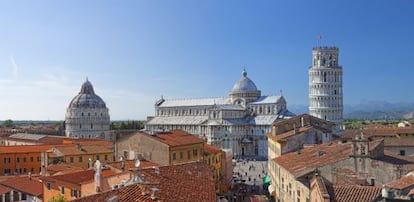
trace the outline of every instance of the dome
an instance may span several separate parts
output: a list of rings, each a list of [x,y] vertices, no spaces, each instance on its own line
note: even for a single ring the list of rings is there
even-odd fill
[[[69,105],[69,108],[106,108],[106,105],[104,101],[99,96],[95,94],[92,84],[87,79],[82,85],[81,89],[78,95],[75,96],[72,100]]]
[[[241,79],[237,81],[234,85],[232,89],[233,92],[254,92],[258,91],[256,86],[253,81],[248,78],[246,70],[245,69],[242,73],[242,75]]]

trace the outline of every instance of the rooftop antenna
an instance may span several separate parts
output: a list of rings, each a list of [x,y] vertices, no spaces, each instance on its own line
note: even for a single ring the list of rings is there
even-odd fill
[[[280,90],[280,95],[283,96],[283,92],[284,91]]]

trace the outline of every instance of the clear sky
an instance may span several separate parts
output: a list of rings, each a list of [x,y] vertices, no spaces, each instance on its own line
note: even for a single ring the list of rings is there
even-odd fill
[[[190,0],[147,0],[119,1],[93,0],[41,1],[0,1],[0,119],[27,120],[63,120],[69,103],[78,92],[87,76],[92,83],[96,93],[104,99],[110,110],[111,119],[142,119],[154,113],[154,101],[162,96],[169,98],[225,97],[239,78],[244,66],[251,78],[264,95],[279,95],[281,89],[289,105],[308,105],[308,69],[311,64],[311,50],[317,43],[317,36],[322,35],[321,45],[334,45],[340,48],[339,64],[343,66],[344,76],[344,104],[356,104],[363,100],[382,100],[392,102],[414,102],[414,95],[411,86],[414,74],[414,0],[396,0],[296,1]]]

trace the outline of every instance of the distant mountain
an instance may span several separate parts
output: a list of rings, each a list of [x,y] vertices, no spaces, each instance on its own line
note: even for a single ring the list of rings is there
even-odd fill
[[[385,101],[373,101],[363,100],[360,104],[351,106],[352,105],[344,105],[344,118],[349,119],[414,119],[414,103],[402,102],[396,103],[392,103]]]
[[[344,105],[344,119],[361,119],[365,120],[386,119],[414,119],[414,103],[404,102],[393,103],[385,101],[371,100],[362,100],[359,104],[355,105]],[[296,114],[309,113],[308,106],[306,105],[299,105],[296,104],[287,106],[290,111]]]

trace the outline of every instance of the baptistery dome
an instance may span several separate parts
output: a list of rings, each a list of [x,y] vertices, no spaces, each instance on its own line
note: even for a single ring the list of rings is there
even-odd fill
[[[247,73],[245,69],[244,71],[243,69],[242,76],[238,81],[237,80],[229,94],[231,99],[232,99],[233,103],[240,102],[240,100],[243,100],[243,102],[248,102],[253,101],[260,97],[261,93],[257,88],[253,81],[247,77]]]
[[[86,80],[86,82],[84,82],[78,95],[73,98],[69,105],[69,107],[76,108],[106,108],[106,105],[102,98],[95,94],[93,87],[90,81]]]
[[[66,136],[71,137],[92,138],[96,138],[109,139],[109,131],[110,119],[108,109],[105,103],[102,98],[95,94],[93,86],[90,81],[86,80],[82,85],[80,92],[73,98],[69,105],[67,109],[65,120],[65,130]]]

